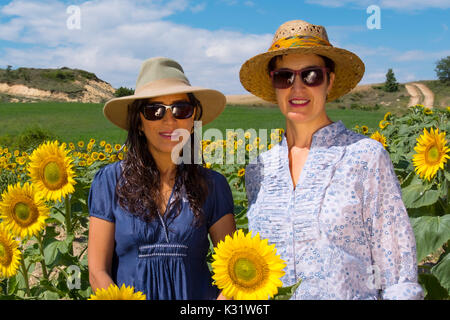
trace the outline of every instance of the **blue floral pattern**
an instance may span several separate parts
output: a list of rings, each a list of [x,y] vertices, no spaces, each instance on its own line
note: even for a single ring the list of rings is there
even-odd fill
[[[285,275],[282,279],[284,286],[295,284],[301,277],[302,283],[291,299],[423,299],[423,291],[417,280],[417,271],[415,239],[406,209],[402,201],[401,189],[388,153],[379,142],[347,129],[342,122],[338,121],[320,129],[313,135],[309,153],[295,189],[290,174],[286,137],[270,150],[259,155],[257,159],[246,167],[246,187],[249,204],[247,215],[249,222],[249,229],[276,245],[277,251],[287,263]]]

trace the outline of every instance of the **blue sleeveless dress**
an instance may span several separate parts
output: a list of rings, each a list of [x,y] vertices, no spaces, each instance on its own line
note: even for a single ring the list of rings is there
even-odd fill
[[[218,288],[213,285],[211,275],[207,265],[206,256],[209,248],[208,229],[223,216],[233,212],[234,206],[231,191],[227,181],[224,176],[217,172],[203,168],[202,169],[210,187],[208,195],[203,207],[205,216],[204,223],[199,226],[193,226],[194,218],[187,199],[183,196],[180,214],[176,218],[173,212],[168,212],[148,223],[122,208],[118,203],[115,191],[117,182],[121,172],[120,161],[104,167],[97,172],[92,183],[88,199],[89,215],[115,223],[115,245],[112,264],[112,279],[120,287],[124,284],[128,286],[134,286],[135,291],[142,291],[149,300],[179,300],[216,299],[219,293]],[[171,195],[169,203],[173,200]]]

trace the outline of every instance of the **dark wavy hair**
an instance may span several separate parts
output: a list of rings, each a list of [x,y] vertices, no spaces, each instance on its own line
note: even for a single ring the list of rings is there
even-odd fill
[[[122,173],[116,187],[116,192],[119,204],[130,212],[148,223],[158,217],[159,208],[157,200],[162,198],[161,189],[160,173],[148,148],[146,136],[140,131],[141,123],[140,112],[143,105],[147,103],[147,99],[139,99],[128,105],[128,134],[126,144],[128,151],[122,163]],[[179,215],[181,208],[183,185],[191,209],[194,214],[194,221],[197,226],[203,222],[203,205],[208,193],[207,182],[200,165],[191,161],[192,164],[181,164],[176,166],[176,172],[175,183],[172,197],[174,198],[171,207],[166,209],[166,212],[176,212],[175,216]],[[199,120],[202,115],[202,105],[192,93],[188,93],[189,100],[195,107],[195,120]],[[194,136],[192,132],[190,137],[191,149],[191,159],[194,159]]]

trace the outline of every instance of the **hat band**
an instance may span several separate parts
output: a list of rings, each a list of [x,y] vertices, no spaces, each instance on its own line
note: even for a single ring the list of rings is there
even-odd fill
[[[298,35],[294,36],[291,36],[280,39],[272,44],[268,51],[272,51],[281,49],[292,48],[303,47],[326,46],[333,46],[329,42],[323,39],[317,37],[311,36],[305,36]]]

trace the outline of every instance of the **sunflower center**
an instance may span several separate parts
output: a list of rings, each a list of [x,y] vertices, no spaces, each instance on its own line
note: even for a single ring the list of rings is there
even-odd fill
[[[431,145],[426,152],[426,159],[428,163],[432,163],[433,164],[439,162],[440,157],[440,153],[436,145]]]
[[[55,162],[51,162],[47,164],[44,169],[44,174],[45,180],[49,182],[50,184],[54,184],[58,183],[61,177],[61,175],[58,164]]]
[[[43,171],[43,177],[44,182],[48,189],[52,190],[56,190],[62,188],[67,182],[67,177],[66,173],[64,169],[59,162],[51,161],[44,166]]]
[[[247,281],[253,280],[256,275],[256,269],[255,264],[250,260],[245,258],[241,258],[236,261],[234,268],[234,271],[237,278]]]
[[[31,225],[36,221],[39,214],[38,209],[33,205],[29,203],[22,202],[18,202],[14,205],[13,212],[13,218],[16,222],[18,224],[22,227],[27,227]]]
[[[266,262],[260,255],[250,252],[236,252],[232,257],[228,266],[228,272],[231,279],[236,285],[244,289],[254,290],[254,289],[264,285],[264,284],[268,278],[268,274],[269,270]]]
[[[29,208],[26,204],[22,203],[17,203],[14,208],[14,212],[16,217],[20,220],[27,220],[30,216],[30,212]]]

